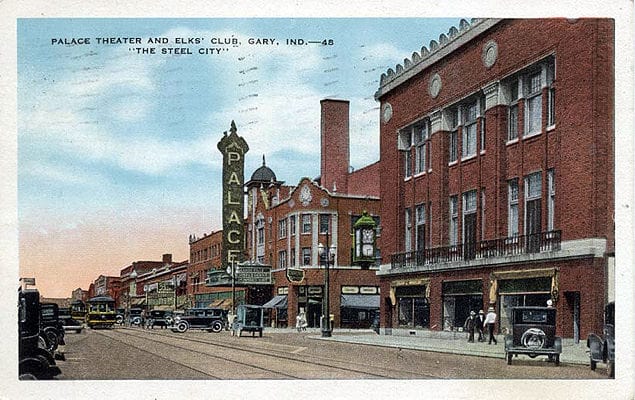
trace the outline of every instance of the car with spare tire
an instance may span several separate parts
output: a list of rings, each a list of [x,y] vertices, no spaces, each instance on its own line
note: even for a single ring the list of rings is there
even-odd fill
[[[536,307],[525,306],[512,308],[512,333],[505,336],[505,355],[508,365],[512,365],[512,358],[521,355],[526,355],[533,359],[539,356],[547,356],[549,361],[553,362],[558,366],[560,362],[560,355],[562,351],[562,339],[555,335],[556,329],[556,309],[551,307]]]
[[[192,308],[190,309],[186,309],[183,314],[176,315],[170,328],[174,332],[183,333],[190,329],[201,329],[210,332],[218,333],[227,327],[227,311],[221,308]]]

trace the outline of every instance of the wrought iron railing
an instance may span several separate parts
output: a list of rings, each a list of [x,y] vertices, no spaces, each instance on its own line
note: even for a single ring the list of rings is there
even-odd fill
[[[410,252],[396,253],[391,256],[391,268],[399,268],[430,265],[443,263],[487,258],[500,257],[561,250],[561,230],[556,230],[534,234],[501,238],[476,242],[469,242],[458,245],[430,248]]]

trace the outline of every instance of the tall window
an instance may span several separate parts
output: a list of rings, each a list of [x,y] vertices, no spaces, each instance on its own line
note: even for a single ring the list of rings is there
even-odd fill
[[[281,250],[283,251],[279,251],[278,256],[278,267],[281,268],[286,268],[287,266],[287,254],[286,250]]]
[[[519,235],[518,200],[518,179],[516,178],[509,181],[508,186],[508,236],[511,237]]]
[[[293,268],[294,267],[297,265],[296,262],[296,255],[295,248],[291,248],[290,259],[290,264]]]
[[[287,234],[287,220],[286,218],[279,221],[278,222],[278,237],[279,239],[286,238]]]
[[[515,79],[510,82],[510,103],[508,111],[508,141],[512,141],[518,139],[518,108],[519,92],[518,87],[519,83],[518,79]]]
[[[416,151],[415,164],[415,173],[421,173],[427,170],[428,163],[426,151],[429,146],[428,142],[429,136],[429,122],[426,120],[421,123],[415,126],[414,129]]]
[[[329,232],[329,223],[330,215],[328,214],[320,214],[319,217],[319,221],[320,233],[323,234]]]
[[[426,232],[425,227],[426,219],[425,204],[421,204],[416,206],[416,250],[421,250],[425,249],[425,234]]]
[[[555,200],[555,174],[553,169],[550,169],[547,174],[548,180],[548,219],[547,217],[548,224],[547,231],[554,231]]]
[[[524,83],[525,103],[525,136],[528,136],[540,133],[542,128],[542,87],[541,70],[527,76]]]
[[[471,190],[463,194],[463,246],[464,258],[469,259],[473,259],[476,254],[476,233],[477,223],[476,219],[477,203],[477,190]]]
[[[552,59],[547,65],[547,80],[549,84],[548,86],[547,99],[547,126],[550,127],[556,125],[555,106],[555,88],[554,84],[555,78],[555,63]]]
[[[304,234],[311,233],[311,217],[313,217],[309,214],[302,214],[302,233]]]
[[[303,266],[307,266],[311,265],[311,248],[309,247],[303,247],[302,250],[302,264]]]
[[[462,140],[462,158],[464,158],[476,155],[477,143],[477,128],[478,106],[478,101],[474,101],[465,106],[464,121]]]
[[[404,152],[404,159],[405,177],[407,178],[412,176],[412,156],[411,151],[409,148],[408,150]]]
[[[411,212],[410,208],[406,208],[405,211],[404,215],[405,221],[405,238],[404,243],[405,251],[409,253],[412,249],[411,237],[412,227]]]
[[[449,203],[450,224],[449,227],[449,238],[451,246],[457,245],[458,241],[458,196],[450,196]]]
[[[450,163],[458,161],[458,128],[459,114],[458,107],[455,107],[449,111],[449,122],[448,120],[450,132],[449,143],[449,161]]]
[[[291,235],[295,235],[296,233],[296,217],[297,216],[293,215],[289,217],[290,223],[290,233]]]
[[[265,225],[264,220],[259,220],[256,222],[257,238],[257,245],[262,246],[264,245],[265,239]]]
[[[527,244],[529,252],[538,252],[540,249],[541,220],[541,203],[542,181],[541,171],[528,175],[525,179],[525,233],[528,237]]]

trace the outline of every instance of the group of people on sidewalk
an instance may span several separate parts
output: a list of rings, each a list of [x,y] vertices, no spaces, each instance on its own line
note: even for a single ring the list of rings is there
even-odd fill
[[[463,326],[464,330],[468,332],[468,342],[473,344],[474,340],[475,332],[478,332],[478,342],[485,342],[485,329],[487,328],[489,335],[489,340],[488,344],[494,343],[496,346],[497,342],[494,334],[494,330],[497,316],[493,307],[489,307],[487,315],[486,316],[483,310],[479,310],[478,316],[475,311],[471,311]]]

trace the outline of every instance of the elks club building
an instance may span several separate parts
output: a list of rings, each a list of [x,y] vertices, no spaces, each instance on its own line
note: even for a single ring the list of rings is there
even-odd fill
[[[469,311],[494,306],[500,318],[500,331],[506,332],[512,305],[544,305],[551,298],[557,311],[557,332],[564,337],[585,338],[590,331],[601,332],[604,304],[614,300],[614,23],[608,19],[536,19],[514,20],[485,19],[465,21],[402,63],[382,75],[375,97],[381,104],[380,140],[381,212],[381,326],[383,332],[416,334],[417,329],[452,330],[462,326]]]
[[[272,269],[273,297],[265,306],[273,308],[272,320],[276,326],[293,325],[299,311],[305,311],[309,327],[319,327],[325,293],[325,260],[319,256],[319,245],[336,247],[333,259],[329,261],[329,307],[334,327],[370,327],[379,309],[379,279],[376,274],[378,265],[359,266],[352,263],[352,241],[353,225],[365,210],[379,223],[379,164],[375,163],[353,172],[349,170],[349,101],[325,99],[321,101],[321,176],[316,179],[303,178],[296,186],[285,185],[265,163],[252,174],[251,178],[245,185],[248,194],[246,241],[248,260],[253,264],[271,265]],[[287,269],[303,271],[304,278],[296,282],[287,278]]]

